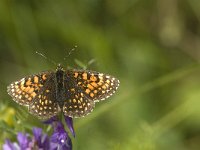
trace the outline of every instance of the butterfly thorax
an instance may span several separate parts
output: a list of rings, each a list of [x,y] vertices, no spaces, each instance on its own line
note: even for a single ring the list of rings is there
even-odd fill
[[[56,70],[56,74],[55,75],[56,79],[55,83],[56,81],[56,100],[58,103],[61,109],[63,107],[64,103],[63,96],[65,91],[64,88],[64,69],[62,67],[58,66]]]

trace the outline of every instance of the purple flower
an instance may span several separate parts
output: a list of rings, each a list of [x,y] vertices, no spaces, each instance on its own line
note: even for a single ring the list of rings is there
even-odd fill
[[[64,115],[65,121],[70,131],[75,138],[75,132],[73,126],[73,121],[71,117],[65,116]]]
[[[75,133],[73,125],[73,121],[71,117],[65,116],[64,115],[65,122],[69,129],[72,135],[75,137]],[[43,122],[43,123],[47,124],[51,124],[52,126],[55,122],[59,122],[59,120],[57,116],[55,116],[51,118]]]
[[[19,144],[20,149],[26,149],[29,145],[29,143],[28,134],[24,134],[20,132],[19,132],[17,136],[17,137]]]
[[[33,136],[31,136],[28,134],[19,132],[17,136],[18,143],[14,142],[13,144],[10,140],[6,140],[4,145],[3,146],[3,150],[25,150],[23,149],[29,150],[33,149],[48,150],[72,150],[72,143],[70,138],[68,134],[65,130],[64,125],[59,121],[57,117],[54,117],[50,119],[44,122],[44,123],[49,124],[51,124],[54,130],[52,135],[50,136],[44,133],[43,132],[41,128],[36,128],[34,127],[32,133],[33,131]],[[65,117],[65,120],[68,127],[73,136],[75,136],[75,134],[73,126],[72,118],[68,117]]]
[[[42,133],[42,129],[40,128],[33,128],[33,133],[35,142],[37,143],[37,147],[39,148],[43,148],[44,150],[48,150],[50,148],[49,137],[45,134]]]
[[[11,141],[7,139],[6,138],[5,144],[3,146],[3,150],[18,150],[21,148],[16,144],[18,143],[11,143]]]
[[[65,130],[63,124],[59,122],[57,122],[53,125],[55,126],[54,128],[54,132],[51,137],[51,141],[53,144],[51,145],[57,146],[58,149],[67,150],[71,150],[72,148],[72,144],[71,140],[68,135],[68,134]]]
[[[53,117],[43,123],[50,124],[53,126],[54,130],[53,134],[52,135],[50,141],[51,139],[51,147],[57,147],[58,149],[65,150],[71,150],[72,148],[72,143],[70,138],[68,134],[65,130],[64,125],[60,122],[59,122],[57,117]],[[73,122],[71,117],[63,116],[65,117],[65,121],[70,131],[75,138],[75,132],[73,126]]]
[[[32,137],[28,134],[26,134],[19,132],[17,136],[18,143],[11,143],[10,140],[6,140],[4,145],[3,146],[3,150],[21,150],[36,149],[49,150],[50,146],[49,137],[45,134],[42,133],[42,129],[38,128],[33,128],[33,135],[35,135],[31,138]]]

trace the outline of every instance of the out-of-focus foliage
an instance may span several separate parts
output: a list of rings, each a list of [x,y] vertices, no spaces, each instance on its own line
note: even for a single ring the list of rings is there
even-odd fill
[[[12,82],[21,78],[27,75],[50,69],[54,70],[57,67],[34,52],[36,51],[41,52],[51,59],[58,63],[61,62],[65,68],[69,67],[74,68],[86,67],[89,69],[111,74],[120,79],[121,83],[119,90],[113,97],[106,101],[97,104],[93,112],[89,115],[83,118],[75,119],[75,123],[76,137],[73,141],[73,146],[75,150],[100,150],[105,149],[124,150],[196,150],[200,149],[200,69],[199,65],[200,55],[200,2],[196,0],[120,0],[113,1],[109,0],[88,0],[84,1],[64,0],[17,1],[11,0],[0,0],[0,7],[0,127],[1,133],[0,138],[0,145],[4,142],[5,138],[13,138],[17,131],[31,131],[32,126],[40,126],[47,130],[45,125],[42,125],[38,119],[28,114],[27,109],[16,104],[8,95],[6,91],[6,86]],[[69,52],[76,45],[79,47],[67,58]],[[66,61],[62,60],[66,57]]]

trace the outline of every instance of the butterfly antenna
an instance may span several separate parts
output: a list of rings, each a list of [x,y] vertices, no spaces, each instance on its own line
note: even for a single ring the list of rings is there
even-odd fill
[[[37,51],[36,50],[36,54],[40,55],[42,57],[48,61],[56,66],[57,66],[57,63],[54,61],[50,59],[43,54]]]
[[[72,52],[76,50],[77,46],[76,44],[69,52],[68,55],[64,57],[64,61],[65,60],[72,54]]]

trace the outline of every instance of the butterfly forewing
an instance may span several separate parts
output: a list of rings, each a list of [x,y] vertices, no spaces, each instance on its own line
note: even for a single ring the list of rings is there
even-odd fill
[[[81,88],[85,96],[91,100],[95,101],[96,102],[100,100],[103,100],[111,96],[116,91],[119,86],[119,80],[109,75],[108,75],[93,71],[81,70],[74,70],[72,71],[68,71],[68,76],[71,76],[76,82],[77,86]]]
[[[42,73],[25,77],[18,81],[11,83],[7,88],[8,93],[13,99],[15,101],[21,105],[29,106],[33,101],[38,93],[43,87],[48,80],[49,76],[51,76],[52,75],[48,72],[42,72]]]

